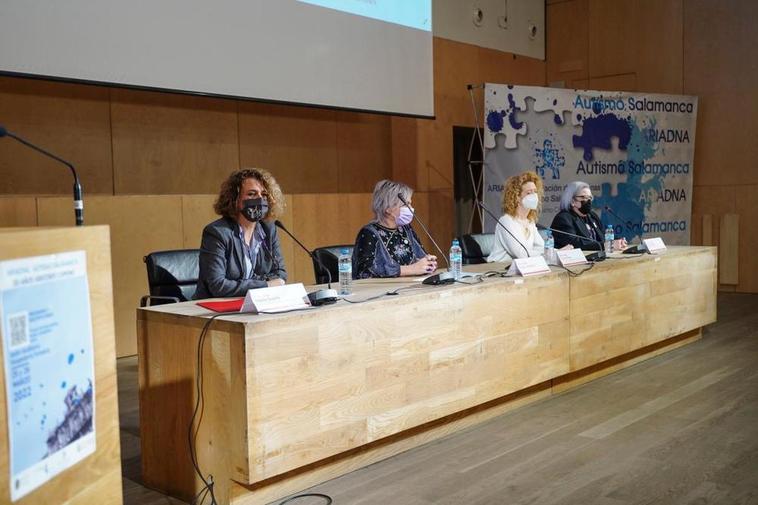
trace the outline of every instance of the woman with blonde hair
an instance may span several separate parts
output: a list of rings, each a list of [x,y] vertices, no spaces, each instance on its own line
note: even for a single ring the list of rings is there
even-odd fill
[[[518,258],[542,255],[544,251],[544,240],[537,230],[536,223],[539,215],[543,193],[543,184],[541,179],[536,173],[527,171],[507,179],[504,185],[502,200],[502,208],[503,214],[495,228],[495,243],[491,252],[487,259],[488,262],[502,262]]]
[[[266,169],[248,168],[232,172],[222,184],[213,210],[222,217],[207,225],[203,231],[199,262],[199,279],[194,299],[244,296],[249,289],[285,284],[287,275],[274,220],[281,214],[284,204],[282,191],[273,176]]]

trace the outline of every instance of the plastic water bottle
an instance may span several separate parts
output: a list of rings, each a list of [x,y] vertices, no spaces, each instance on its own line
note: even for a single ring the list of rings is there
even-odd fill
[[[604,245],[605,253],[608,254],[612,253],[613,251],[614,233],[612,225],[608,225],[605,231],[604,241]]]
[[[459,280],[461,278],[462,266],[462,252],[461,248],[457,239],[453,239],[451,249],[450,247],[449,256],[450,268],[455,280]]]
[[[339,281],[340,287],[340,295],[350,295],[352,292],[352,259],[348,248],[342,248],[338,260]]]
[[[544,253],[545,259],[548,264],[556,264],[555,244],[553,236],[551,230],[547,230],[545,239],[544,244]]]

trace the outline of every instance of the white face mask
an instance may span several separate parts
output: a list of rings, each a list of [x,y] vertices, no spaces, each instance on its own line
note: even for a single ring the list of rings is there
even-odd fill
[[[522,203],[523,207],[529,210],[537,210],[539,203],[539,196],[535,193],[527,195],[522,199]]]

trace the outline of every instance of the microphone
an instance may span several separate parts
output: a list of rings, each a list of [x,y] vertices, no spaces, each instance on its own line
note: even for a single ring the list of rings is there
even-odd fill
[[[264,236],[264,239],[261,244],[263,248],[268,255],[271,259],[277,271],[281,270],[280,269],[280,265],[277,259],[273,254],[272,250],[266,243],[266,239]]]
[[[432,236],[424,224],[420,219],[415,213],[415,210],[413,210],[413,217],[419,224],[422,228],[425,233],[433,244],[444,260],[449,271],[450,265],[447,256],[441,249]],[[398,193],[398,197],[402,203],[410,209],[411,207],[402,195],[402,193]]]
[[[559,233],[565,235],[584,240],[589,240],[597,243],[601,246],[599,250],[587,255],[587,259],[590,261],[602,261],[606,259],[606,254],[604,250],[604,245],[597,241],[592,240],[587,237],[567,232],[542,225],[538,223],[537,228],[541,230],[549,230],[555,233]]]
[[[644,244],[640,244],[629,247],[621,252],[624,254],[643,254],[648,251]],[[616,213],[606,204],[602,209],[608,212],[618,220],[624,223],[628,228],[632,228],[633,223],[629,220],[624,219]]]
[[[308,298],[312,305],[317,306],[334,303],[340,298],[337,291],[331,288],[331,274],[329,270],[325,268],[321,261],[318,257],[314,256],[312,252],[299,241],[279,220],[275,220],[274,223],[276,227],[281,229],[288,235],[308,254],[311,259],[316,261],[322,269],[327,272],[328,282],[328,289],[321,289],[308,294]]]
[[[414,209],[413,214],[413,219],[419,223],[426,235],[433,244],[444,260],[447,266],[448,272],[444,272],[439,274],[430,275],[423,280],[422,283],[428,285],[432,285],[449,284],[455,282],[455,278],[453,273],[449,271],[450,267],[449,261],[446,254],[440,248],[422,221],[417,216]],[[401,202],[410,209],[411,207],[400,192],[398,193],[398,197]]]
[[[74,178],[73,191],[75,218],[76,226],[83,226],[83,205],[82,188],[76,170],[72,164],[53,154],[8,131],[8,130],[0,124],[0,138],[7,136],[14,139],[24,145],[69,167]]]
[[[523,248],[528,258],[530,256],[529,252],[525,245],[521,241],[516,238],[514,234],[503,225],[496,216],[492,213],[484,206],[483,202],[476,200],[475,203],[491,217],[495,220],[496,224],[502,228],[509,235]],[[501,243],[504,247],[507,251],[507,248]]]

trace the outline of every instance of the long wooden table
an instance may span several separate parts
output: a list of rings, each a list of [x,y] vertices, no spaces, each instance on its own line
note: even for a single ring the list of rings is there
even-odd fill
[[[204,474],[213,474],[218,502],[260,505],[494,416],[699,338],[703,326],[716,320],[717,258],[714,247],[672,247],[665,255],[612,258],[575,278],[557,267],[549,274],[527,278],[487,278],[479,284],[433,287],[398,279],[355,282],[353,300],[361,300],[404,286],[397,294],[357,304],[343,302],[307,311],[275,315],[226,315],[214,320],[203,348],[203,390],[205,406],[197,439],[198,462]],[[195,401],[198,336],[210,312],[189,302],[137,310],[143,479],[147,485],[189,501],[202,486],[190,462],[187,432]],[[504,269],[501,264],[478,266],[479,270]]]

